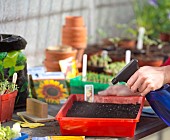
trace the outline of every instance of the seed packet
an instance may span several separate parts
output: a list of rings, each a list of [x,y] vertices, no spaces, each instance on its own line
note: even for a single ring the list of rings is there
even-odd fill
[[[70,79],[76,77],[78,74],[78,69],[76,64],[76,60],[74,59],[72,58],[74,57],[69,57],[69,58],[62,60],[59,61],[59,63],[61,70],[65,75],[66,79]]]

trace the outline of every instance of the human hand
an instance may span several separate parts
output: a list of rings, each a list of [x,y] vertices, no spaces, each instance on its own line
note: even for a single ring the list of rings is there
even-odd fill
[[[98,95],[103,95],[104,96],[108,95],[121,96],[129,96],[136,95],[138,94],[134,94],[126,85],[114,85],[110,86],[105,90],[98,92]]]
[[[164,67],[154,67],[148,66],[144,66],[140,68],[130,77],[130,78],[127,82],[128,87],[130,88],[133,93],[139,92],[138,93],[143,96],[144,96],[151,91],[158,89],[162,87],[164,83],[165,77]]]

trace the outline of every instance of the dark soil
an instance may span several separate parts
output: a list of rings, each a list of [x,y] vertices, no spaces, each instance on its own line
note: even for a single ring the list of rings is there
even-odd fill
[[[94,103],[78,101],[75,101],[72,106],[68,111],[66,115],[68,117],[76,117],[93,118],[136,118],[137,115],[140,107],[140,104],[122,104],[104,103]]]

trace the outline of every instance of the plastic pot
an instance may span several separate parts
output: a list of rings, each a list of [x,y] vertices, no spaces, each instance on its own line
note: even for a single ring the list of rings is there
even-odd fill
[[[14,110],[15,100],[18,92],[16,89],[16,91],[6,94],[0,95],[0,122],[4,122],[9,121],[12,119],[12,115]]]

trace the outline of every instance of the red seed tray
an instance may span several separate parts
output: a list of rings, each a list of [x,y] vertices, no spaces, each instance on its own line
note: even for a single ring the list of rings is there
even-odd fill
[[[109,103],[113,103],[128,104],[132,103],[134,104],[138,103],[140,104],[140,108],[138,113],[135,119],[123,118],[88,118],[70,117],[66,117],[67,111],[71,108],[74,101],[84,101],[84,95],[82,94],[71,94],[68,99],[67,101],[62,107],[56,116],[56,119],[59,123],[60,127],[60,131],[62,135],[86,136],[101,136],[122,137],[133,137],[136,129],[136,125],[139,121],[143,106],[145,97],[139,96],[130,96],[126,97],[118,96],[103,96],[95,95],[94,100],[94,102]]]

